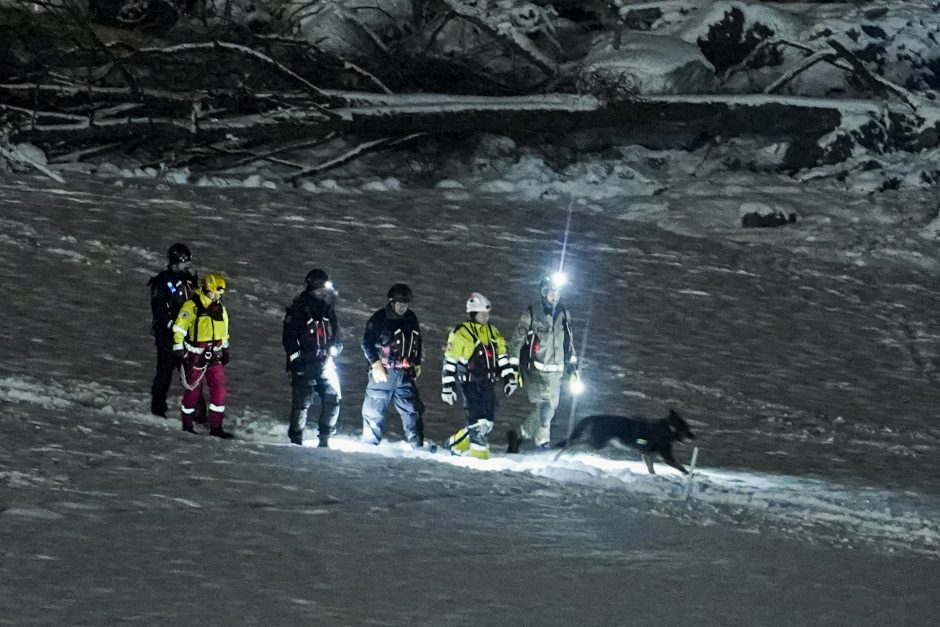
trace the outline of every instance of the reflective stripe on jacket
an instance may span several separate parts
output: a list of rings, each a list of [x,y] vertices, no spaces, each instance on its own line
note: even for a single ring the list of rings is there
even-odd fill
[[[577,361],[570,330],[568,311],[561,305],[557,306],[553,316],[551,311],[547,312],[540,302],[530,306],[522,315],[508,345],[508,352],[514,364],[518,363],[520,352],[526,345],[530,329],[538,340],[538,346],[533,348],[532,352],[528,357],[528,363],[533,369],[543,372],[562,372],[567,364]]]

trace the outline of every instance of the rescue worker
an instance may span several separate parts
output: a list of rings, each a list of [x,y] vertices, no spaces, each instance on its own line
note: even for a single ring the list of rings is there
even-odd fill
[[[230,360],[229,341],[229,320],[227,311],[221,300],[226,288],[226,281],[220,273],[209,273],[202,280],[199,288],[190,300],[184,302],[173,326],[174,338],[173,349],[182,364],[182,382],[184,389],[181,404],[182,430],[195,434],[193,421],[202,392],[203,382],[208,388],[209,393],[208,420],[211,435],[225,440],[234,436],[222,429],[227,391],[224,369]]]
[[[327,273],[321,269],[313,269],[306,275],[304,291],[298,295],[287,309],[283,323],[282,343],[287,356],[287,370],[290,374],[292,390],[292,400],[288,437],[293,444],[302,445],[307,416],[315,396],[319,396],[321,404],[318,425],[319,447],[328,447],[329,437],[335,434],[341,396],[339,379],[334,359],[342,350],[341,331],[335,311],[336,293]]]
[[[167,397],[174,373],[180,365],[173,351],[174,339],[173,325],[183,303],[193,297],[198,281],[190,250],[185,244],[175,243],[167,251],[167,268],[148,280],[152,313],[152,332],[156,347],[156,369],[151,390],[151,414],[166,417],[168,408]]]
[[[390,403],[394,404],[401,418],[405,439],[415,449],[423,447],[423,407],[415,380],[421,375],[422,341],[417,315],[409,308],[414,295],[408,285],[399,282],[388,289],[386,306],[374,313],[367,322],[362,342],[362,349],[370,365],[368,381],[362,408],[362,440],[369,444],[376,445],[383,439],[384,413]]]
[[[445,351],[442,375],[442,400],[452,406],[456,399],[455,383],[460,382],[466,421],[466,427],[450,439],[446,445],[454,451],[466,451],[469,455],[485,459],[490,455],[486,435],[493,427],[497,405],[496,384],[501,381],[505,396],[510,396],[517,389],[517,374],[506,351],[506,342],[496,327],[489,323],[491,308],[491,302],[482,294],[473,292],[465,303],[470,319],[459,324],[449,335]]]
[[[551,423],[559,404],[562,379],[566,375],[572,380],[578,380],[577,361],[567,310],[561,302],[562,287],[564,283],[563,275],[543,278],[540,282],[540,300],[530,305],[521,317],[509,343],[509,352],[513,365],[518,368],[522,384],[532,408],[531,412],[519,428],[508,432],[508,452],[517,453],[521,442],[529,440],[538,448],[549,448]]]

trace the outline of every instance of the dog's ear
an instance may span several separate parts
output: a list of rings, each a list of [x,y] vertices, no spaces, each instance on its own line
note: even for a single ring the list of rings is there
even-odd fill
[[[683,419],[674,409],[670,408],[668,414],[668,419],[674,421],[683,421]]]

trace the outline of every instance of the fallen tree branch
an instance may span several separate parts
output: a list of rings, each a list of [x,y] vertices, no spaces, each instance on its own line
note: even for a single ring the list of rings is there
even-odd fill
[[[444,4],[460,17],[477,26],[499,41],[511,46],[517,50],[534,65],[550,76],[556,75],[558,71],[558,64],[547,55],[525,34],[512,27],[505,28],[492,24],[476,9],[463,4],[460,0],[442,0]]]
[[[373,84],[379,89],[384,92],[390,94],[394,93],[391,89],[386,86],[379,78],[367,70],[356,64],[334,53],[328,53],[319,47],[305,40],[279,36],[260,36],[257,38],[267,41],[289,45],[303,47],[308,55],[316,54],[334,59],[341,64],[344,69],[362,77]]]
[[[425,133],[414,133],[407,136],[399,138],[395,138],[385,137],[363,143],[333,159],[318,165],[307,167],[296,173],[290,175],[282,179],[286,182],[296,183],[299,179],[313,174],[317,174],[330,169],[344,164],[371,150],[384,147],[395,145],[422,135]]]
[[[912,93],[900,86],[874,73],[865,66],[858,57],[851,52],[840,42],[835,39],[831,38],[826,41],[834,50],[850,64],[860,78],[876,91],[892,93],[902,99],[915,113],[918,108],[917,100]]]
[[[785,85],[790,82],[797,76],[820,62],[827,61],[831,61],[837,54],[833,51],[820,51],[812,54],[804,59],[798,64],[783,74],[770,84],[763,89],[764,93],[771,94],[776,92]]]
[[[337,4],[337,13],[346,21],[363,33],[375,47],[381,51],[386,57],[390,56],[390,51],[388,47],[375,32],[364,23],[356,16],[347,11],[342,9]]]
[[[32,159],[23,153],[14,146],[8,146],[0,145],[0,156],[8,160],[11,164],[20,163],[30,166],[58,183],[65,183],[65,179],[45,166]]]
[[[273,67],[286,76],[302,84],[312,93],[320,97],[325,101],[332,101],[331,97],[322,90],[295,72],[269,56],[243,45],[229,42],[214,41],[209,43],[198,43],[180,44],[163,48],[142,48],[137,50],[138,53],[147,54],[172,54],[199,50],[216,49],[232,50],[251,57]],[[339,117],[334,112],[320,104],[313,103],[312,106],[328,117],[333,118]]]
[[[335,138],[338,134],[333,132],[311,141],[304,141],[280,145],[264,152],[253,154],[230,165],[229,167],[239,167],[255,160],[268,159],[279,153],[310,148],[320,145]]]
[[[99,145],[84,149],[72,151],[68,153],[62,154],[48,159],[49,164],[55,164],[75,162],[79,162],[84,158],[106,152],[123,145],[120,141],[111,143]]]

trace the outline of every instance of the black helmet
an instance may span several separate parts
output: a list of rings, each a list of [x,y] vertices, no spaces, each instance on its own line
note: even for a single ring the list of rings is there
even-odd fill
[[[388,290],[387,297],[390,302],[395,302],[410,303],[413,299],[413,294],[411,289],[408,285],[401,283],[397,283]]]
[[[170,264],[174,264],[191,260],[192,256],[190,249],[184,243],[175,243],[167,250],[167,257]]]
[[[322,287],[330,281],[328,274],[323,269],[316,268],[309,271],[306,276],[305,281],[308,286],[314,289]]]

